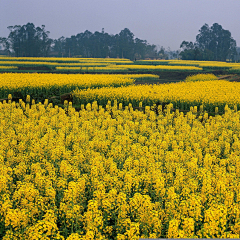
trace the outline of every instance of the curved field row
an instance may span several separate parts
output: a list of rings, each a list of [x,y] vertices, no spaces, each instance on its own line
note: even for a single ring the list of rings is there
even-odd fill
[[[0,74],[0,98],[7,98],[8,94],[12,94],[15,92],[21,93],[21,94],[25,100],[27,94],[34,98],[41,96],[47,98],[53,95],[60,95],[64,93],[68,93],[76,89],[95,88],[107,86],[117,87],[122,86],[133,84],[136,79],[140,80],[147,79],[158,79],[160,76],[143,74],[127,75],[129,74],[121,75],[103,75],[105,74],[98,75],[94,74],[92,75],[88,74],[84,75],[76,74],[72,75],[64,74],[41,74],[33,73],[35,74],[23,73],[19,74],[15,73],[6,73],[4,74]]]
[[[106,105],[109,100],[112,101],[116,100],[123,103],[126,107],[130,102],[134,107],[137,107],[141,101],[144,106],[148,106],[153,104],[172,103],[175,108],[186,109],[188,110],[191,106],[195,106],[199,107],[203,105],[205,110],[212,112],[215,112],[215,107],[219,107],[219,111],[223,112],[226,104],[233,107],[235,105],[240,106],[240,83],[234,82],[229,82],[225,80],[218,80],[214,81],[208,81],[186,82],[156,85],[146,85],[130,86],[118,88],[106,87],[99,89],[93,89],[77,90],[73,91],[74,103],[79,104],[86,104],[89,102],[97,101],[102,105]]]

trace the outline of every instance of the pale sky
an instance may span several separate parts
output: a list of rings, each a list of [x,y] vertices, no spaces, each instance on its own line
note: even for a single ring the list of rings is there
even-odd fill
[[[9,33],[8,26],[23,25],[30,22],[37,26],[46,25],[45,29],[51,32],[49,38],[56,39],[62,36],[69,37],[88,30],[92,32],[101,31],[103,27],[106,33],[113,34],[118,33],[125,28],[128,28],[136,37],[158,46],[169,47],[173,50],[179,49],[180,45],[183,40],[190,41],[195,41],[196,37],[200,28],[206,23],[210,26],[214,23],[218,23],[225,29],[230,31],[238,46],[240,46],[240,0],[0,0],[0,37],[7,37]]]

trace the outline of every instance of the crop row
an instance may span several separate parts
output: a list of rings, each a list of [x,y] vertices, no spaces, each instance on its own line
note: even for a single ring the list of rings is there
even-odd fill
[[[219,70],[229,71],[231,73],[239,73],[240,71],[240,64],[238,63],[232,63],[213,61],[202,61],[182,60],[141,60],[137,61],[136,60],[136,64],[149,65],[153,65],[157,66],[161,65],[170,66],[194,66],[200,68],[202,68],[204,71]]]
[[[108,87],[104,87],[100,89],[91,89],[77,90],[73,91],[74,104],[86,104],[90,102],[98,101],[102,105],[106,105],[109,100],[113,102],[115,100],[122,103],[126,106],[130,103],[135,107],[138,107],[140,102],[143,106],[147,106],[155,104],[161,104],[172,103],[174,108],[178,108],[184,110],[188,110],[192,106],[197,106],[199,109],[202,104],[204,109],[210,112],[214,112],[217,106],[219,112],[223,112],[226,104],[232,107],[236,105],[236,106],[240,107],[240,83],[236,82],[229,82],[225,80],[217,80],[215,81],[207,81],[185,82],[155,85],[138,85],[116,88]]]
[[[122,75],[106,75],[102,74],[100,75],[92,74],[94,75],[87,74],[83,75],[77,74],[72,75],[64,74],[39,74],[35,73],[31,74],[27,73],[5,73],[0,75],[0,98],[7,98],[8,94],[14,94],[16,92],[21,95],[24,100],[26,95],[30,95],[34,98],[45,98],[56,95],[58,96],[62,94],[71,92],[77,88],[79,89],[104,87],[109,86],[113,87],[126,86],[132,84],[136,79],[140,80],[147,79],[157,79],[160,77],[155,75],[140,74],[130,75],[126,74]]]
[[[37,63],[38,62],[45,62],[52,63],[50,62],[57,63],[90,63],[88,62],[95,63],[93,62],[101,63],[99,62],[106,63],[127,63],[131,63],[133,62],[128,59],[112,58],[58,58],[40,57],[0,57],[0,62],[9,61],[17,62],[21,62],[24,61]]]
[[[125,71],[123,72],[134,71],[141,71],[139,72],[148,71],[185,71],[183,72],[190,71],[202,71],[202,68],[200,68],[193,66],[163,66],[139,65],[129,65],[121,64],[123,65],[118,65],[114,64],[116,65],[108,65],[104,67],[72,67],[58,67],[55,69],[60,70],[78,70],[90,72],[99,72],[103,71],[106,72],[112,72],[116,71],[118,72]]]
[[[232,63],[212,61],[200,61],[178,60],[145,60],[131,61],[127,59],[121,59],[101,58],[97,59],[91,58],[8,58],[4,58],[0,58],[1,71],[7,70],[6,71],[10,70],[9,66],[17,67],[20,69],[16,70],[12,69],[12,71],[25,71],[21,68],[28,68],[45,67],[46,70],[60,72],[64,71],[73,72],[119,72],[136,71],[134,72],[143,71],[193,71],[198,72],[205,71],[222,70],[231,73],[240,73],[240,63]],[[29,72],[32,69],[28,69]],[[4,70],[4,65],[6,67]]]

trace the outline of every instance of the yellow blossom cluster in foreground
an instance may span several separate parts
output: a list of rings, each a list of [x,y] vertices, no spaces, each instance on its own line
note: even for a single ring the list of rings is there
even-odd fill
[[[177,108],[189,110],[190,106],[203,106],[205,110],[213,112],[215,111],[215,107],[219,107],[219,111],[223,111],[226,104],[233,107],[236,105],[240,106],[240,83],[236,82],[231,82],[224,80],[218,80],[214,81],[207,81],[185,82],[167,84],[153,85],[137,85],[118,88],[106,87],[99,89],[93,89],[77,90],[73,91],[74,102],[79,104],[83,103],[85,104],[89,102],[97,101],[101,104],[106,104],[108,100],[112,101],[116,100],[126,105],[132,103],[134,107],[138,107],[140,102],[142,102],[144,106],[156,103],[172,103],[176,109]]]
[[[38,240],[43,239],[64,239],[68,240],[99,239],[136,240],[141,238],[240,238],[240,232],[240,113],[225,106],[225,114],[207,118],[207,114],[197,116],[195,107],[186,114],[171,111],[171,103],[163,113],[159,106],[159,116],[147,106],[144,112],[133,109],[131,104],[122,110],[122,104],[107,105],[103,108],[96,103],[88,104],[78,112],[69,104],[62,108],[48,104],[47,99],[44,104],[33,104],[4,102],[0,104],[0,236],[2,240],[19,239]]]

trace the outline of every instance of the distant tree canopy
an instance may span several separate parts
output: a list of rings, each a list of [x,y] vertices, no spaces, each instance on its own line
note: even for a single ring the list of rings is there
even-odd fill
[[[134,38],[134,35],[127,27],[118,34],[114,35],[110,35],[104,32],[103,28],[101,32],[97,31],[93,33],[87,30],[85,32],[74,35],[69,38],[62,37],[55,40],[49,38],[49,33],[51,32],[45,30],[45,26],[37,27],[32,22],[22,26],[18,25],[7,27],[10,31],[8,38],[0,38],[0,43],[5,51],[18,57],[38,57],[49,56],[74,57],[76,56],[102,58],[108,57],[117,58],[115,57],[133,59],[154,58],[158,57],[158,53],[156,45],[149,45],[146,40],[142,40],[138,38]]]
[[[226,61],[226,59],[234,59],[234,56],[237,54],[236,49],[236,42],[231,36],[230,31],[223,29],[221,25],[214,23],[210,28],[207,24],[203,25],[199,31],[199,33],[196,37],[196,41],[195,43],[184,41],[181,43],[180,47],[182,50],[180,56],[185,60],[207,60],[212,61],[210,60],[221,61]]]
[[[49,32],[45,30],[45,26],[43,24],[41,27],[37,27],[32,23],[27,23],[26,25],[20,26],[21,25],[9,26],[8,28],[10,31],[8,38],[1,38],[0,40],[5,49],[9,52],[13,51],[17,57],[20,56],[28,57],[32,57],[47,56],[51,48],[52,40],[48,37],[49,33]]]
[[[32,23],[28,23],[25,25],[8,26],[10,32],[8,38],[0,38],[0,44],[4,52],[17,57],[42,57],[46,56],[67,57],[84,57],[103,58],[107,57],[116,58],[127,58],[132,60],[137,59],[155,58],[162,59],[174,58],[174,57],[171,51],[167,51],[162,47],[158,51],[156,45],[152,45],[143,40],[134,37],[134,35],[127,27],[115,35],[111,35],[105,32],[103,28],[101,32],[97,31],[93,33],[87,30],[85,32],[79,33],[68,38],[62,37],[54,40],[49,38],[49,33],[51,32],[45,30],[45,26],[37,27]],[[180,54],[176,53],[176,58],[179,54],[183,60],[207,60],[226,61],[226,59],[236,59],[237,52],[236,49],[236,42],[231,36],[230,31],[223,29],[221,25],[215,23],[210,27],[206,24],[201,27],[194,43],[193,42],[183,41],[180,46],[181,50]]]
[[[104,32],[103,28],[101,33],[97,31],[93,33],[87,30],[85,32],[74,35],[69,38],[62,37],[54,41],[53,50],[58,53],[59,56],[78,56],[85,57],[104,58],[106,57],[117,58],[115,57],[133,59],[153,58],[158,56],[156,45],[152,45],[148,44],[146,40],[142,40],[138,38],[134,38],[134,35],[127,27],[118,34],[114,35],[110,35]]]

